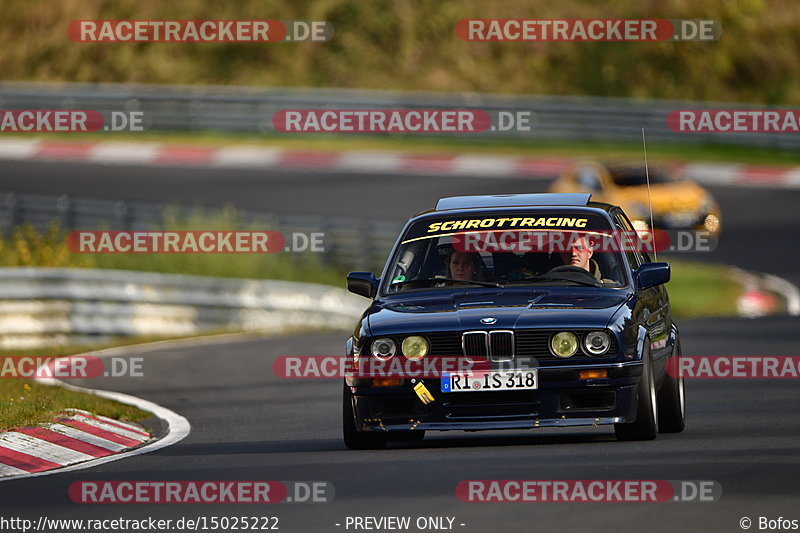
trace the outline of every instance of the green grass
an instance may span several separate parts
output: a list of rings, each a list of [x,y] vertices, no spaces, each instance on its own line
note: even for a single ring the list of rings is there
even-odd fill
[[[735,316],[737,309],[736,304],[742,290],[741,285],[725,265],[699,263],[668,259],[672,270],[671,280],[666,286],[669,293],[671,306],[674,317],[682,319],[715,316]]]
[[[0,378],[0,431],[21,427],[32,427],[49,422],[66,408],[74,408],[86,410],[93,413],[124,421],[137,421],[152,417],[151,413],[111,400],[85,393],[69,390],[61,386],[43,385],[28,379]]]
[[[800,47],[800,13],[794,0],[730,0],[713,2],[616,0],[608,3],[589,0],[563,0],[556,2],[461,0],[457,2],[418,0],[411,2],[377,2],[346,0],[240,0],[236,2],[107,0],[6,0],[3,4],[3,25],[8,30],[0,33],[0,62],[5,80],[203,84],[299,87],[345,87],[384,89],[645,97],[751,102],[796,105],[800,100],[797,51]],[[454,30],[461,19],[474,17],[531,19],[646,18],[714,19],[722,26],[722,37],[714,42],[466,42],[457,37]],[[327,20],[335,27],[335,36],[327,43],[80,43],[69,40],[66,29],[72,20],[246,19]]]
[[[268,254],[248,253],[231,254],[177,253],[153,254],[107,254],[77,253],[70,251],[66,243],[66,233],[54,225],[46,232],[40,232],[28,225],[16,227],[9,238],[0,237],[0,266],[67,267],[100,268],[235,278],[266,279],[323,283],[340,286],[344,284],[344,272],[323,263],[317,253],[288,253],[282,252]],[[269,224],[259,227],[242,223],[240,212],[231,208],[210,212],[196,210],[185,216],[179,216],[174,208],[166,208],[164,231],[210,230],[217,231],[256,230],[280,230],[277,226]]]
[[[455,154],[469,153],[507,155],[525,157],[592,157],[604,160],[639,160],[643,158],[642,144],[637,142],[550,141],[476,138],[463,137],[399,136],[307,134],[259,135],[208,131],[196,132],[150,132],[136,133],[95,133],[82,136],[79,141],[96,141],[153,142],[217,147],[240,146],[271,147],[304,150],[328,150],[333,151],[360,150],[393,151],[428,154],[450,153]],[[647,155],[653,163],[683,161],[745,163],[771,165],[794,165],[800,163],[800,151],[775,148],[689,143],[660,143],[649,142]],[[5,134],[5,136],[23,139],[38,138],[76,141],[74,134]]]

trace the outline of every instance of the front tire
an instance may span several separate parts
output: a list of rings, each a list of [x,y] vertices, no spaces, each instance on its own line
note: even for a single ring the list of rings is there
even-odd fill
[[[684,379],[682,376],[672,377],[667,370],[663,385],[657,396],[659,420],[659,431],[662,433],[677,433],[682,432],[685,426],[685,402]],[[676,343],[674,358],[682,355],[679,339]],[[672,367],[679,373],[678,365]],[[667,364],[669,370],[669,360]]]
[[[652,440],[656,438],[659,430],[659,422],[658,403],[656,397],[656,388],[652,362],[650,356],[649,341],[646,341],[643,356],[643,371],[637,391],[637,417],[634,423],[618,423],[614,425],[615,432],[617,439],[621,441]]]
[[[379,449],[386,447],[388,440],[386,433],[372,432],[360,432],[356,429],[353,395],[348,386],[344,383],[343,394],[342,419],[343,437],[346,448],[354,450]]]

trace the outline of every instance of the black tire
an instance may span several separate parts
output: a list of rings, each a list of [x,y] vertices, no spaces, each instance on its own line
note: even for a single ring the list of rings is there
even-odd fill
[[[682,432],[685,426],[685,399],[684,380],[682,376],[674,377],[667,372],[662,387],[657,396],[659,421],[659,431],[662,433],[677,433]],[[678,357],[682,354],[679,340],[677,341],[673,357]]]
[[[386,431],[382,433],[376,432],[359,432],[356,427],[352,394],[349,387],[345,384],[343,388],[342,426],[344,442],[347,448],[354,450],[379,449],[386,447],[388,440]]]
[[[419,442],[423,440],[425,436],[425,430],[410,430],[408,431],[392,431],[388,432],[388,440],[391,442]]]
[[[652,440],[657,438],[659,417],[658,410],[658,403],[656,399],[656,388],[652,362],[650,357],[649,340],[646,340],[643,358],[643,371],[637,391],[637,417],[635,422],[629,423],[618,423],[614,425],[615,432],[617,439],[621,441]]]

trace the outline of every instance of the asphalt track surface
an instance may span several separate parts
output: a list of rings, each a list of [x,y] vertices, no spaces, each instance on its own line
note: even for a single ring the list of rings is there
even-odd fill
[[[433,433],[421,444],[394,444],[388,450],[357,452],[345,450],[340,437],[341,383],[336,380],[283,380],[272,375],[272,360],[279,355],[341,355],[346,334],[328,333],[232,341],[222,344],[168,348],[144,355],[144,377],[93,380],[82,384],[137,395],[174,410],[190,420],[193,432],[184,440],[169,448],[81,471],[0,483],[0,515],[34,518],[123,518],[256,515],[280,517],[280,531],[343,531],[346,516],[455,516],[455,531],[634,531],[740,531],[739,518],[750,517],[756,531],[759,517],[800,519],[797,502],[800,494],[800,397],[798,380],[687,380],[687,429],[679,435],[662,435],[654,442],[618,443],[608,428],[549,429],[530,432]],[[79,195],[118,199],[195,202],[215,205],[228,202],[247,209],[401,218],[428,207],[441,195],[544,191],[547,182],[518,179],[480,179],[436,176],[359,176],[324,173],[98,167],[45,163],[3,163],[3,189],[21,192]],[[337,488],[334,502],[325,504],[227,505],[78,505],[69,500],[66,489],[77,480],[246,480],[328,480]],[[800,193],[781,190],[714,188],[725,217],[725,235],[718,251],[703,258],[774,273],[799,283],[797,237]],[[722,498],[716,502],[680,503],[463,503],[454,496],[457,482],[467,479],[635,479],[714,480],[722,484]],[[796,355],[800,335],[798,318],[777,317],[761,319],[711,319],[680,322],[684,353],[691,355]]]

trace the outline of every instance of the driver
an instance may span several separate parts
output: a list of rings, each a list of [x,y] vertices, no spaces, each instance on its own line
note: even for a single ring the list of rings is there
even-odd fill
[[[591,257],[595,254],[591,239],[588,234],[580,234],[576,237],[572,237],[570,241],[570,249],[559,253],[564,265],[568,265],[578,267],[586,271],[596,279],[604,284],[615,283],[614,280],[603,278],[598,262]]]
[[[590,240],[588,236],[584,234],[571,239],[571,245],[569,250],[565,250],[559,253],[564,264],[578,267],[583,269],[592,274],[592,264],[589,262],[593,254],[593,250],[590,244]]]

